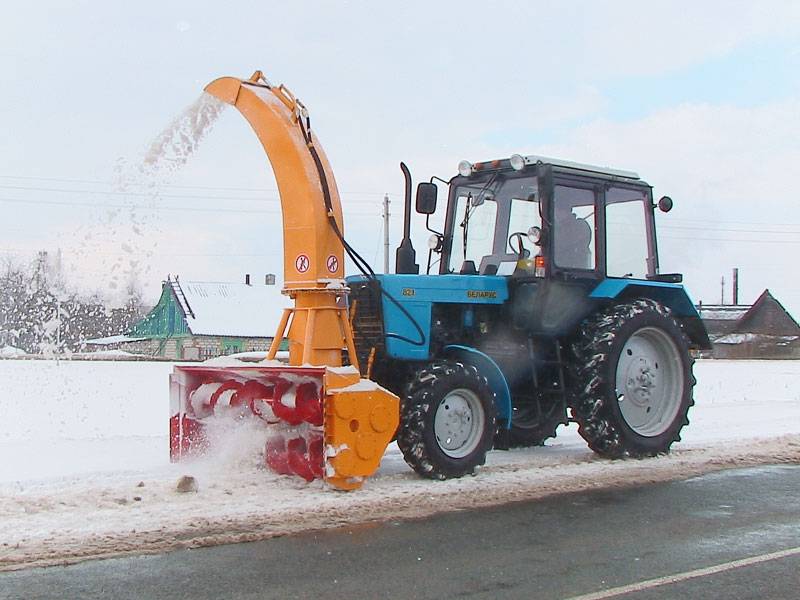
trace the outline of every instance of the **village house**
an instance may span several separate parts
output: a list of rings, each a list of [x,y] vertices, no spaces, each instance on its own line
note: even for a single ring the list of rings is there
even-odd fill
[[[713,347],[710,356],[714,358],[731,358],[744,359],[748,358],[781,359],[800,358],[800,326],[779,301],[775,299],[767,288],[752,305],[713,305],[699,304],[697,308],[709,334]]]
[[[259,284],[251,284],[249,275],[243,283],[182,281],[176,276],[163,282],[161,295],[155,307],[129,330],[120,335],[86,341],[87,350],[121,350],[136,354],[175,360],[201,360],[235,353],[267,350],[272,342],[284,308],[289,307],[289,301],[274,284],[274,276]]]

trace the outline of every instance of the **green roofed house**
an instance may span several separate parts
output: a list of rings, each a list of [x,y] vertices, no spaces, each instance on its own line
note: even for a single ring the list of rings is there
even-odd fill
[[[289,307],[289,301],[274,283],[274,276],[267,276],[266,283],[252,286],[248,275],[243,283],[180,281],[177,276],[163,282],[161,295],[155,307],[125,334],[86,341],[88,349],[122,350],[133,353],[179,360],[201,360],[234,353],[267,350],[272,342],[284,308]]]

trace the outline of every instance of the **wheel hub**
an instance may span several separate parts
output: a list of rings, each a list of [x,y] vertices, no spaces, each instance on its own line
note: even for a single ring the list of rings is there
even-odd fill
[[[445,454],[453,458],[461,458],[471,453],[479,443],[483,426],[483,414],[478,397],[471,390],[461,389],[452,391],[443,398],[437,409],[434,420],[434,431],[438,445]]]
[[[671,338],[661,329],[649,327],[635,332],[626,342],[621,351],[616,371],[616,395],[621,412],[627,424],[638,434],[644,436],[656,436],[664,432],[671,424],[680,406],[683,394],[683,384],[680,353]]]
[[[645,406],[650,403],[653,397],[653,392],[656,387],[656,372],[653,361],[646,357],[640,356],[629,365],[625,383],[625,391],[624,398],[629,400],[639,406]]]

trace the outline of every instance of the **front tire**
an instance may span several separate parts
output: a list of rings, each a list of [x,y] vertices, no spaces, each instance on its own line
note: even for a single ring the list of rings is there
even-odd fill
[[[614,459],[625,456],[640,457],[667,453],[674,442],[680,440],[680,431],[688,422],[688,410],[693,404],[693,388],[695,380],[692,374],[693,361],[688,350],[688,340],[667,308],[650,299],[639,299],[613,308],[585,320],[577,340],[572,344],[573,366],[570,403],[573,417],[579,423],[579,432],[594,452]]]
[[[396,441],[406,461],[418,474],[431,479],[457,478],[474,472],[477,466],[484,464],[486,454],[492,447],[496,424],[494,396],[486,380],[474,366],[458,362],[441,360],[433,363],[419,371],[409,385],[401,406],[401,421]]]

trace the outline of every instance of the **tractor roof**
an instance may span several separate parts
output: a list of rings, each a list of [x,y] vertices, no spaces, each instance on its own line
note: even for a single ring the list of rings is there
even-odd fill
[[[556,158],[547,157],[536,155],[528,155],[522,157],[526,165],[531,165],[540,163],[577,170],[585,171],[629,179],[639,180],[640,176],[636,172],[582,163]]]
[[[539,164],[552,166],[563,171],[587,174],[615,180],[623,180],[640,185],[647,185],[636,172],[608,167],[589,164],[538,155],[528,155],[524,156],[516,154],[509,158],[471,163],[463,160],[459,165],[459,176],[467,177],[483,173],[512,168],[516,170],[522,170],[526,166],[534,166]]]

